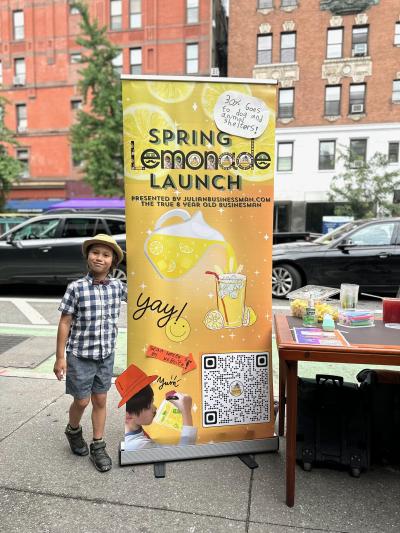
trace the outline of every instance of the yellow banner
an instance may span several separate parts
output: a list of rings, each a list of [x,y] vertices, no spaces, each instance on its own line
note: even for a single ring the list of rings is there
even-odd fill
[[[274,434],[271,350],[272,313],[271,294],[273,183],[275,128],[275,84],[185,79],[167,80],[153,79],[123,79],[124,143],[127,236],[128,314],[128,364],[133,363],[149,376],[159,376],[152,384],[158,411],[151,423],[145,427],[146,437],[156,444],[182,444],[183,426],[192,425],[189,442],[200,444],[268,438]],[[186,394],[191,417],[182,419],[180,396]]]

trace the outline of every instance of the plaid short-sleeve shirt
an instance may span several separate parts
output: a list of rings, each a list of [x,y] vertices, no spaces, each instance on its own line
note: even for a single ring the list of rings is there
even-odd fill
[[[101,360],[114,354],[116,340],[118,329],[117,325],[122,301],[127,301],[127,291],[126,284],[115,278],[107,278],[108,284],[93,284],[94,277],[90,274],[69,284],[59,307],[59,311],[65,314],[73,315],[66,351],[82,358]]]

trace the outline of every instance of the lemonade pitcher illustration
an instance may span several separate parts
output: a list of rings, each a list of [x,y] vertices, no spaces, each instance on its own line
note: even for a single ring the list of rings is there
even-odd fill
[[[154,230],[145,241],[144,247],[145,255],[161,277],[168,280],[178,279],[193,269],[210,246],[217,244],[222,245],[227,253],[227,261],[235,261],[233,249],[225,240],[222,234],[207,224],[200,210],[192,216],[184,209],[174,209],[165,213],[157,220]],[[163,226],[167,221],[174,217],[182,218],[182,221],[171,225]]]

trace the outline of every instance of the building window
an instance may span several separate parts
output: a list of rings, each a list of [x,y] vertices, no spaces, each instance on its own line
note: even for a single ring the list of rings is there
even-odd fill
[[[327,34],[327,49],[326,56],[328,59],[341,58],[343,53],[342,49],[343,45],[343,28],[329,28]]]
[[[113,30],[118,30],[122,29],[122,0],[110,0],[110,29]]]
[[[24,38],[24,12],[21,10],[16,10],[18,11],[13,11],[13,30],[14,40],[23,40]]]
[[[272,34],[257,35],[257,65],[272,64]]]
[[[196,42],[192,44],[186,44],[186,74],[193,74],[198,73],[199,69],[199,46]]]
[[[398,163],[399,161],[399,142],[389,142],[388,149],[388,159],[389,163]]]
[[[366,56],[368,53],[368,26],[353,26],[352,33],[352,56]]]
[[[142,70],[142,49],[140,48],[132,48],[134,49],[130,49],[130,74],[141,74]]]
[[[130,0],[130,28],[141,28],[142,26],[142,11],[141,0]]]
[[[292,7],[297,6],[297,0],[281,0],[281,7]]]
[[[400,22],[396,22],[395,27],[394,44],[398,46],[400,46]]]
[[[80,12],[78,8],[76,6],[70,5],[69,10],[69,14],[72,15],[76,15],[80,14]]]
[[[335,169],[335,161],[336,145],[336,141],[332,140],[324,140],[319,142],[319,164],[318,166],[319,170],[331,170]]]
[[[3,82],[3,72],[2,61],[0,61],[0,86]]]
[[[279,142],[278,147],[277,170],[279,171],[292,171],[293,167],[293,142]]]
[[[25,132],[27,129],[27,108],[26,104],[17,104],[16,107],[16,113],[17,131],[18,133]]]
[[[294,115],[294,91],[293,87],[288,89],[280,89],[279,92],[278,115],[278,118],[284,119],[287,118],[292,118]]]
[[[394,102],[399,102],[400,104],[400,80],[393,80],[392,100]]]
[[[199,21],[199,0],[187,0],[186,9],[186,13],[187,23],[189,24],[194,23],[198,23]]]
[[[365,113],[365,92],[366,84],[350,84],[349,112],[350,114],[354,114]]]
[[[70,63],[73,64],[80,63],[81,59],[81,53],[77,52],[75,52],[70,54]]]
[[[71,100],[71,110],[75,112],[76,111],[82,108],[82,100],[78,99],[73,99],[75,100]]]
[[[29,153],[28,149],[22,148],[17,148],[16,153],[16,158],[23,166],[22,172],[20,173],[20,177],[23,178],[28,178],[29,176]]]
[[[350,158],[349,162],[351,168],[359,168],[365,166],[366,160],[367,143],[367,139],[350,139]]]
[[[121,75],[123,70],[123,52],[121,51],[117,56],[112,59],[112,63],[114,71],[117,75]]]
[[[281,63],[290,63],[295,61],[296,55],[296,32],[288,32],[286,33],[281,33],[281,57],[280,59]]]
[[[325,91],[325,108],[324,112],[325,116],[340,116],[341,100],[341,85],[335,86],[326,86]]]
[[[258,0],[257,5],[257,9],[270,9],[274,7],[273,4],[273,0]]]
[[[18,85],[25,85],[26,75],[26,68],[25,59],[21,58],[17,58],[15,59],[14,60],[14,77],[13,84],[17,86]]]

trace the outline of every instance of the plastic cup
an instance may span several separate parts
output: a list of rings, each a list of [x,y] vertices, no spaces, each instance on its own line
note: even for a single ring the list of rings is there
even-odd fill
[[[355,310],[357,306],[358,301],[359,285],[355,284],[350,284],[342,283],[340,289],[340,305],[343,310]]]
[[[400,329],[400,298],[383,298],[383,321],[386,327]]]

